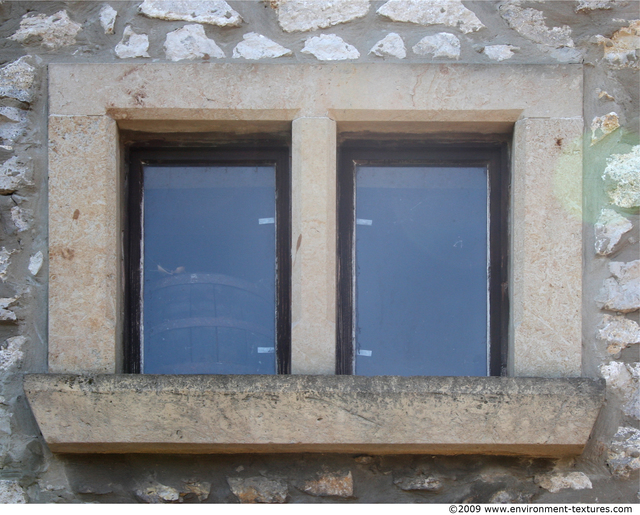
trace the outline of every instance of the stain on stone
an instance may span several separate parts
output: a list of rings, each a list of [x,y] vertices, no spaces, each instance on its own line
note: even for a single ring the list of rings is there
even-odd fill
[[[72,218],[74,219],[72,220],[78,220],[80,215],[80,210],[78,209],[76,209],[73,214]]]

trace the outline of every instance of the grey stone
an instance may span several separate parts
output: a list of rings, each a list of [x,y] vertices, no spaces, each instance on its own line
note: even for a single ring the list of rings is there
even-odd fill
[[[371,49],[369,53],[381,57],[395,57],[403,60],[406,56],[406,48],[403,40],[397,33],[390,33],[384,38],[377,42]]]
[[[307,31],[330,27],[341,23],[345,23],[365,16],[370,9],[370,0],[333,0],[329,2],[322,2],[315,0],[273,0],[269,2],[276,9],[278,20],[281,28],[286,32]]]
[[[306,481],[300,490],[310,495],[320,497],[335,497],[348,498],[353,497],[353,479],[350,471],[347,473],[342,472],[326,473],[322,474],[316,479]]]
[[[578,0],[575,8],[575,12],[579,13],[602,9],[607,10],[613,8],[613,0]]]
[[[126,26],[124,30],[122,40],[115,46],[115,52],[118,57],[122,59],[140,57],[150,57],[147,51],[149,47],[149,40],[146,34],[136,34],[130,26]]]
[[[203,482],[187,481],[184,486],[184,494],[193,494],[197,497],[198,501],[203,502],[209,497],[211,489],[211,483],[207,482]]]
[[[635,471],[640,469],[640,430],[632,427],[619,427],[609,447],[607,463],[613,474],[618,477],[629,478],[630,474]]]
[[[19,485],[18,481],[12,480],[0,480],[0,504],[23,504],[27,503],[27,495],[23,488]]]
[[[0,194],[4,195],[11,194],[23,187],[30,184],[28,177],[30,169],[20,162],[18,157],[14,156],[0,166]]]
[[[394,480],[394,484],[404,491],[437,491],[441,489],[443,485],[441,480],[435,477],[420,475],[419,476],[399,478]]]
[[[285,481],[279,479],[273,480],[263,477],[250,477],[248,478],[227,478],[227,482],[233,494],[238,498],[241,503],[285,503],[288,495],[288,487]]]
[[[40,250],[34,254],[34,255],[30,257],[28,268],[29,272],[34,276],[36,276],[40,270],[42,266],[43,262],[43,254]]]
[[[338,36],[334,34],[322,34],[322,35],[309,38],[305,41],[305,45],[301,52],[313,55],[319,60],[324,61],[344,60],[351,59],[356,59],[360,57],[358,50]]]
[[[640,68],[640,20],[632,20],[628,27],[624,27],[615,32],[610,39],[601,35],[596,36],[596,41],[603,46],[604,58],[608,65],[615,69],[631,68],[635,69]]]
[[[632,365],[615,361],[601,365],[600,371],[607,384],[624,402],[622,409],[623,413],[640,420],[640,397],[639,393],[640,371],[640,363],[636,363]]]
[[[620,127],[618,115],[614,111],[599,117],[594,117],[591,124],[591,145],[593,145],[600,141]]]
[[[156,18],[169,21],[183,21],[209,24],[224,27],[235,27],[241,25],[242,19],[240,15],[224,0],[146,0],[139,6],[139,12],[144,15],[151,18]]]
[[[623,235],[632,229],[633,225],[630,220],[611,209],[602,209],[598,219],[594,226],[595,240],[595,249],[597,254],[604,256],[611,254]]]
[[[423,26],[438,25],[457,27],[464,33],[468,33],[480,30],[484,25],[477,17],[474,12],[465,7],[461,0],[389,0],[377,10],[377,13],[394,21],[415,23]]]
[[[115,23],[117,15],[117,12],[114,8],[107,4],[105,4],[101,9],[99,18],[101,26],[103,29],[105,34],[114,34]]]
[[[138,490],[137,489],[136,494],[138,498],[147,503],[153,504],[172,503],[181,502],[180,493],[177,489],[154,481],[151,482]]]
[[[455,35],[448,33],[443,32],[422,38],[413,48],[414,53],[421,55],[426,55],[430,54],[437,58],[443,58],[458,59],[460,56],[460,41]]]
[[[622,316],[618,316],[604,315],[602,322],[598,327],[598,338],[604,341],[608,344],[607,351],[610,354],[616,354],[620,352],[629,345],[640,343],[640,326],[634,321]]]
[[[0,123],[10,123],[25,124],[28,119],[28,115],[26,111],[13,107],[2,106],[4,107],[0,107]]]
[[[224,58],[225,54],[212,39],[207,38],[203,26],[199,24],[190,24],[167,34],[164,46],[165,54],[167,58],[173,61],[188,60],[205,57],[218,58]]]
[[[612,311],[618,311],[626,313],[640,309],[640,259],[629,263],[615,262],[608,263],[610,271],[614,277],[606,279],[598,296],[596,302],[600,308]]]
[[[65,10],[62,10],[48,17],[46,14],[28,14],[24,15],[20,23],[20,27],[9,39],[16,41],[26,46],[41,46],[48,50],[56,50],[64,46],[72,45],[76,43],[75,37],[82,28],[80,24],[72,21]]]
[[[534,480],[539,486],[553,493],[556,493],[563,489],[581,490],[586,489],[593,489],[592,484],[588,476],[582,472],[577,472],[561,473],[557,472],[544,475],[536,476]]]
[[[19,59],[6,65],[0,69],[0,97],[7,97],[16,99],[20,101],[29,103],[32,102],[35,91],[35,69],[28,61],[32,56],[24,56]]]
[[[510,27],[515,30],[524,37],[538,44],[554,48],[567,47],[573,47],[574,43],[571,37],[571,28],[567,26],[548,28],[545,23],[545,19],[542,12],[531,8],[523,8],[514,3],[504,3],[499,8],[500,14]]]
[[[6,297],[4,298],[0,298],[0,321],[16,321],[17,319],[16,314],[12,311],[8,309],[11,306],[17,301],[17,297],[12,297],[8,298]]]
[[[243,41],[236,46],[233,51],[233,58],[241,58],[255,60],[266,58],[274,58],[292,55],[292,51],[284,47],[264,36],[253,32],[243,35]]]
[[[19,365],[23,359],[24,355],[21,349],[26,341],[26,337],[22,336],[15,336],[7,339],[4,344],[0,348],[0,370],[7,371],[11,368]]]
[[[484,47],[483,52],[488,58],[492,60],[501,61],[509,59],[514,55],[514,50],[519,50],[519,48],[511,45],[490,45]]]
[[[620,207],[628,209],[640,206],[640,144],[633,147],[629,153],[623,154],[614,154],[607,161],[607,165],[602,177],[605,182],[605,187],[612,203]]]

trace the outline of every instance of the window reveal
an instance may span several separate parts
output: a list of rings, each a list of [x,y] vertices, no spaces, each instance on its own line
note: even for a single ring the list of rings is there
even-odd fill
[[[450,148],[408,147],[401,150],[350,144],[343,149],[340,168],[339,203],[340,208],[339,257],[338,373],[354,373],[360,375],[501,375],[506,361],[502,345],[506,335],[506,303],[501,285],[506,282],[506,232],[502,190],[506,179],[500,170],[501,148],[454,149]]]
[[[129,283],[128,364],[131,372],[194,374],[271,374],[288,372],[290,358],[289,339],[289,207],[288,150],[228,149],[223,151],[182,150],[178,151],[155,150],[132,151],[130,196]]]

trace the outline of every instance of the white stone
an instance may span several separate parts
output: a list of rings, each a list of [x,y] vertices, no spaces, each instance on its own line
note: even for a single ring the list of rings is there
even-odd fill
[[[545,23],[545,19],[542,12],[531,8],[522,8],[516,4],[506,3],[499,7],[500,14],[510,27],[515,30],[524,37],[536,43],[548,46],[554,48],[569,47],[573,47],[574,43],[571,37],[571,28],[568,26],[548,28]]]
[[[302,488],[304,492],[310,495],[320,497],[337,497],[348,498],[353,497],[353,480],[351,470],[348,473],[340,472],[321,474],[317,479],[306,481]]]
[[[268,3],[277,8],[277,15],[280,26],[285,32],[306,31],[329,27],[363,17],[368,13],[370,6],[370,0],[333,0],[329,1],[307,0],[273,0]]]
[[[319,60],[324,61],[355,59],[359,58],[360,55],[357,49],[335,34],[322,35],[308,38],[305,43],[302,53],[311,54]]]
[[[581,472],[572,472],[568,473],[552,473],[535,477],[535,481],[538,485],[552,493],[556,493],[563,489],[571,489],[575,490],[592,489],[592,484],[587,475]]]
[[[519,48],[511,45],[491,45],[484,47],[483,52],[489,59],[499,61],[510,59],[514,54],[513,50],[519,50]]]
[[[614,6],[612,0],[578,0],[575,9],[576,13],[591,11],[601,9],[610,9]]]
[[[28,269],[33,276],[37,275],[41,268],[43,263],[43,254],[40,250],[37,253],[30,257],[29,266],[28,264]]]
[[[622,316],[614,316],[605,314],[601,323],[597,329],[598,338],[604,341],[608,344],[607,348],[607,352],[612,355],[622,351],[622,350],[630,345],[640,343],[640,326],[634,321]]]
[[[16,250],[8,251],[4,246],[0,251],[0,279],[4,282],[6,279],[7,269],[10,263],[10,257]]]
[[[604,256],[611,254],[615,246],[620,240],[622,236],[632,229],[633,225],[630,220],[611,209],[602,209],[599,217],[594,226],[595,238],[595,249],[597,254]]]
[[[614,277],[606,280],[596,300],[600,308],[612,311],[631,312],[640,309],[640,259],[629,263],[615,262],[611,262],[608,267]]]
[[[231,8],[227,2],[222,0],[146,0],[139,6],[139,12],[150,18],[156,18],[171,21],[183,21],[209,24],[224,27],[228,26],[233,27],[238,26],[242,23],[242,19],[238,12]]]
[[[17,481],[13,480],[0,480],[0,504],[27,504],[27,497],[24,491]]]
[[[207,57],[216,58],[224,58],[225,54],[212,39],[207,38],[203,26],[199,24],[190,24],[167,34],[164,47],[166,58],[175,61]]]
[[[389,0],[377,10],[378,14],[399,22],[409,22],[425,26],[436,25],[442,25],[459,28],[464,34],[480,30],[484,25],[477,17],[474,12],[465,7],[461,0]]]
[[[418,42],[413,48],[414,53],[421,55],[431,54],[436,58],[443,58],[458,59],[460,56],[460,41],[455,35],[443,32],[437,34],[425,37]]]
[[[594,117],[591,124],[591,130],[592,134],[591,139],[591,146],[602,140],[603,138],[612,133],[620,127],[619,120],[617,113],[613,112],[599,117]]]
[[[19,59],[6,65],[0,69],[0,97],[7,97],[30,103],[33,100],[35,80],[35,68],[26,61],[31,56],[24,56]]]
[[[609,449],[607,463],[615,476],[624,478],[628,478],[633,471],[640,469],[640,430],[632,427],[619,427],[613,439]]]
[[[620,397],[623,402],[622,411],[627,415],[640,420],[640,400],[639,391],[640,369],[640,363],[636,363],[632,365],[614,361],[609,363],[601,365],[600,370],[602,377],[606,380],[607,386],[611,387],[616,394]]]
[[[373,54],[379,57],[395,57],[403,60],[406,56],[406,48],[403,40],[397,33],[390,33],[384,38],[377,42],[370,50],[369,54]]]
[[[22,232],[30,228],[30,219],[32,216],[32,211],[23,209],[17,206],[13,206],[11,210],[11,218],[18,231],[18,232]]]
[[[105,34],[115,34],[114,28],[117,15],[117,12],[114,8],[107,4],[106,4],[101,8],[100,15],[100,23],[103,29]]]
[[[146,34],[136,34],[130,26],[126,26],[121,41],[115,46],[115,52],[118,57],[122,59],[140,57],[150,57],[147,51],[149,47],[149,40]]]
[[[25,336],[15,336],[7,339],[4,345],[0,347],[0,370],[7,371],[12,367],[19,365],[23,358],[24,354],[21,349],[26,341]]]
[[[602,177],[605,181],[606,190],[613,204],[628,209],[636,207],[640,207],[640,145],[636,145],[628,154],[615,154],[608,158],[606,167]]]
[[[610,39],[601,35],[596,36],[596,41],[603,45],[604,59],[613,67],[617,69],[624,68],[640,68],[640,20],[632,20],[628,27],[624,27],[615,32]]]
[[[39,45],[49,50],[55,50],[65,46],[72,45],[76,43],[75,37],[82,28],[80,24],[72,21],[65,10],[62,10],[48,17],[46,14],[28,14],[24,15],[20,23],[19,29],[9,39],[16,41],[27,46],[32,46]]]
[[[285,56],[292,55],[292,51],[284,47],[264,36],[253,32],[243,35],[243,41],[236,46],[233,51],[233,58],[240,58],[256,60],[264,58],[275,58]]]
[[[27,176],[29,172],[28,168],[19,162],[18,158],[15,155],[0,166],[0,194],[4,195],[13,193],[17,190],[26,185],[30,184]]]
[[[0,298],[0,321],[16,321],[17,319],[16,315],[12,310],[6,309],[16,302],[17,298],[15,296],[10,298]]]

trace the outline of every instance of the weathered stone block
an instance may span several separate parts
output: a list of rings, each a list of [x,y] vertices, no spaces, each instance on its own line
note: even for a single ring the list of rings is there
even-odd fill
[[[406,50],[403,39],[397,33],[390,33],[384,38],[377,42],[371,49],[369,53],[381,57],[396,57],[403,60],[406,56]]]
[[[178,61],[186,59],[193,59],[206,57],[215,58],[224,58],[225,54],[215,42],[206,36],[203,25],[197,24],[190,24],[167,34],[164,47],[166,57],[172,61]]]
[[[389,0],[377,10],[377,13],[394,21],[415,23],[423,26],[442,25],[459,28],[464,33],[478,31],[485,26],[471,10],[464,6],[461,0]]]
[[[19,59],[6,65],[0,69],[0,97],[7,97],[16,99],[28,103],[32,102],[35,89],[35,69],[28,61],[32,56],[24,56]]]
[[[320,2],[316,0],[270,0],[270,4],[277,9],[277,15],[280,26],[285,32],[307,31],[330,27],[342,23],[348,22],[366,15],[369,10],[370,0],[333,0],[329,2]]]
[[[613,277],[605,280],[602,288],[595,301],[601,309],[626,313],[640,309],[640,259],[629,263],[617,262],[613,262],[609,263],[609,268]]]
[[[422,38],[413,48],[414,53],[421,55],[426,55],[430,54],[437,58],[441,58],[458,59],[460,56],[460,40],[453,34],[443,32]]]
[[[319,36],[312,37],[306,40],[304,47],[301,52],[313,55],[319,60],[324,61],[346,60],[351,59],[357,59],[360,55],[357,49],[353,46],[347,43],[341,38],[334,34],[323,34]]]
[[[149,47],[149,40],[146,34],[136,34],[130,26],[126,26],[121,41],[116,45],[114,50],[117,56],[122,59],[140,57],[150,57],[147,51]]]
[[[288,495],[288,487],[285,481],[277,479],[273,480],[263,477],[252,477],[248,478],[227,478],[227,482],[233,494],[238,498],[241,503],[247,503],[251,504],[256,503],[285,503]]]
[[[602,177],[605,182],[605,187],[612,203],[620,207],[630,209],[628,208],[640,207],[640,145],[636,145],[629,153],[612,155],[607,161],[607,165]]]
[[[222,0],[145,0],[139,7],[139,12],[144,15],[151,18],[156,18],[169,21],[183,21],[209,24],[224,27],[228,26],[233,27],[241,25],[242,19],[238,12],[232,9],[226,1]]]
[[[595,249],[597,254],[605,256],[611,254],[623,235],[632,229],[633,225],[630,220],[611,209],[603,209],[597,221],[594,226],[595,238]]]
[[[65,10],[62,10],[48,17],[46,14],[30,14],[24,15],[20,23],[19,29],[9,38],[26,46],[42,46],[48,50],[56,50],[64,46],[72,45],[76,43],[75,36],[83,29],[81,25],[71,20]]]
[[[614,475],[624,478],[628,478],[632,472],[640,469],[640,430],[632,427],[619,427],[609,447],[607,463],[612,471]]]
[[[588,476],[582,472],[571,472],[569,473],[553,473],[545,475],[536,476],[535,481],[538,485],[552,493],[556,493],[563,489],[571,489],[575,490],[592,489],[592,484]]]
[[[353,479],[350,471],[346,473],[337,472],[333,473],[323,473],[316,479],[306,481],[302,487],[301,490],[310,495],[320,497],[339,497],[346,498],[353,497]]]
[[[297,452],[334,452],[390,454],[407,453],[454,454],[458,453],[557,456],[580,453],[588,438],[604,397],[604,384],[593,380],[489,377],[373,377],[351,376],[184,376],[124,375],[77,376],[59,375],[26,375],[24,385],[26,395],[47,443],[53,452],[157,452],[180,453]]]
[[[292,51],[261,35],[253,32],[243,35],[243,41],[239,43],[233,50],[233,57],[256,60],[266,58],[275,58],[285,56],[292,55]]]

